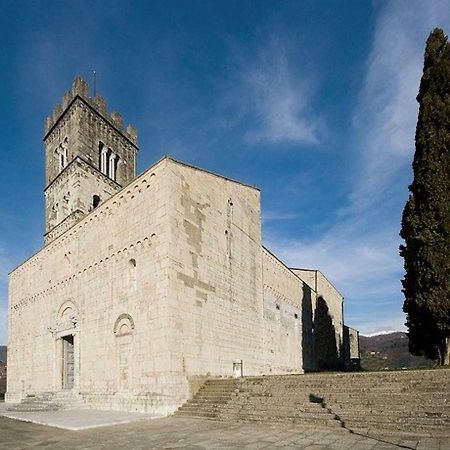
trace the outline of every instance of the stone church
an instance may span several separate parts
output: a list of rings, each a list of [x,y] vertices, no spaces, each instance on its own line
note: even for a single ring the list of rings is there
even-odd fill
[[[135,170],[138,151],[137,132],[132,126],[124,127],[120,113],[108,113],[105,100],[99,96],[90,97],[87,83],[78,77],[45,123],[45,231],[43,248],[10,273],[7,402],[19,402],[28,396],[53,395],[57,398],[77,399],[93,408],[171,413],[194,394],[208,377],[222,377],[296,373],[315,370],[342,368],[358,356],[358,332],[344,326],[342,296],[320,271],[288,267],[261,244],[260,189],[165,156],[137,177]]]

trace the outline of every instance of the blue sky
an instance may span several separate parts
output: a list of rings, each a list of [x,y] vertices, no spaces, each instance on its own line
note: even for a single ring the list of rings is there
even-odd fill
[[[417,104],[415,100],[422,69],[424,43],[431,29],[438,25],[450,33],[450,9],[446,1],[393,0],[389,1],[230,1],[17,1],[2,0],[0,7],[0,120],[3,137],[0,147],[3,191],[0,201],[0,344],[6,343],[7,273],[42,246],[43,221],[44,155],[42,141],[44,120],[78,73],[90,81],[96,69],[98,92],[106,98],[110,109],[119,111],[138,128],[141,151],[138,166],[140,172],[165,154],[262,188],[264,243],[290,266],[320,268],[345,296],[346,321],[366,334],[404,328],[401,291],[402,261],[398,255],[400,218],[411,176]]]

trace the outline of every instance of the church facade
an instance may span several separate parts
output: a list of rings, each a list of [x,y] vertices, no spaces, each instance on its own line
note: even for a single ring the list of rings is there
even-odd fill
[[[44,247],[11,272],[9,281],[8,378],[6,402],[19,402],[28,395],[61,394],[78,399],[95,408],[147,411],[164,414],[171,413],[194,394],[208,377],[296,373],[313,370],[343,367],[345,355],[343,297],[319,270],[290,269],[261,244],[260,191],[256,188],[166,157],[136,177],[137,133],[133,127],[124,128],[120,114],[107,112],[105,101],[100,97],[89,98],[87,83],[78,77],[46,123],[44,140],[46,155],[45,226]]]

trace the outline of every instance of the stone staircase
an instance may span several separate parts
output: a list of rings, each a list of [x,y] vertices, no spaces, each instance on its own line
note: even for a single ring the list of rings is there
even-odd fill
[[[239,379],[209,379],[193,398],[185,403],[174,415],[179,416],[188,416],[230,421],[287,422],[320,427],[342,427],[354,432],[360,432],[366,434],[390,434],[414,436],[450,436],[450,370],[442,370],[317,374],[247,377]]]
[[[69,391],[56,392],[58,393],[49,392],[37,394],[38,395],[29,394],[20,402],[22,403],[10,404],[6,409],[7,411],[16,412],[27,412],[50,411],[56,411],[62,409],[68,410],[75,409],[83,409],[87,407],[83,400],[80,396]]]

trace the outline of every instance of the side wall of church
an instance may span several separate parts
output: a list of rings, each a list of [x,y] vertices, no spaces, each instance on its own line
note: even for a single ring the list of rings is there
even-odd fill
[[[233,376],[233,363],[243,360],[243,371],[245,375],[255,375],[263,372],[262,350],[263,332],[261,237],[260,218],[260,194],[257,190],[173,161],[170,166],[171,204],[169,210],[171,232],[169,302],[171,326],[174,331],[172,357],[179,370],[194,384],[197,378],[208,376]]]
[[[264,307],[263,312],[264,318],[263,341],[265,360],[264,374],[276,373],[303,373],[302,334],[302,300],[304,293],[303,287],[304,283],[273,255],[266,249],[262,247],[263,265],[263,299]]]
[[[171,324],[174,331],[172,357],[176,368],[186,375],[191,384],[190,392],[186,392],[186,398],[194,393],[196,380],[209,376],[233,376],[233,363],[243,362],[243,375],[258,375],[268,373],[302,372],[301,359],[301,281],[284,266],[267,256],[261,246],[260,195],[259,190],[177,163],[170,164],[172,202],[169,209],[171,230],[169,300]],[[266,290],[263,289],[264,277],[267,282]],[[277,301],[282,310],[276,310]]]
[[[168,284],[168,255],[169,232],[167,216],[167,204],[170,194],[164,173],[167,162],[162,161],[138,178],[126,188],[101,205],[88,216],[12,272],[10,276],[9,308],[8,379],[7,401],[17,401],[30,394],[62,391],[62,341],[70,335],[74,338],[75,366],[74,390],[95,407],[129,410],[150,410],[163,413],[173,410],[178,403],[177,393],[185,390],[186,380],[176,373],[171,358],[171,326],[168,322],[167,288]]]

